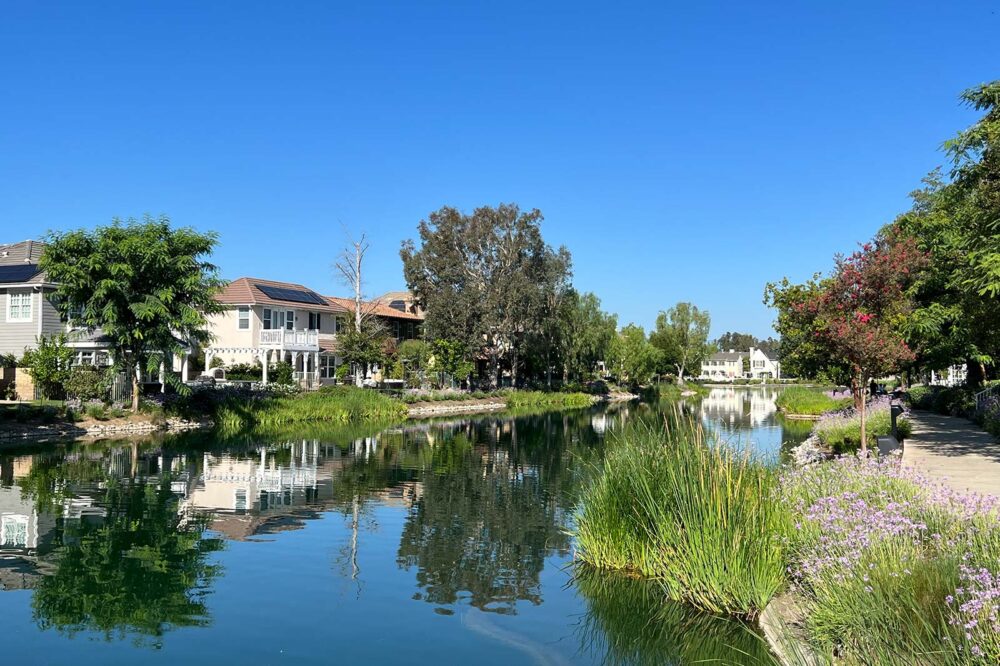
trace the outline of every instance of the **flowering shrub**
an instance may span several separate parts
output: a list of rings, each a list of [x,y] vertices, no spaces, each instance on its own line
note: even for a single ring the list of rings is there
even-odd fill
[[[997,663],[1000,659],[1000,625],[997,621],[1000,582],[992,572],[1000,569],[1000,501],[993,497],[958,493],[902,466],[898,459],[865,460],[845,456],[829,463],[783,472],[779,494],[792,513],[791,528],[786,538],[790,579],[808,602],[807,629],[820,645],[864,663],[919,663],[933,653],[933,663]]]
[[[853,450],[860,444],[860,416],[852,406],[841,410],[825,414],[816,424],[815,432],[823,444],[837,452]],[[891,408],[892,400],[890,396],[882,396],[869,401],[867,408],[867,426],[866,431],[869,444],[873,443],[877,437],[891,434]],[[900,435],[904,438],[911,434],[911,427],[907,411],[897,419],[897,425]]]

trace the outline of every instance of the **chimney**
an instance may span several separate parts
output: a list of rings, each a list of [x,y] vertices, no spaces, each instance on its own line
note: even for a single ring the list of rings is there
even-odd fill
[[[735,353],[735,350],[731,348],[731,349],[728,350],[730,354]]]

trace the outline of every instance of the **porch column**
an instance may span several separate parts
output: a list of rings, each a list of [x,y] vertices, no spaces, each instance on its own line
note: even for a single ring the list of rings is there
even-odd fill
[[[183,382],[189,382],[189,363],[190,353],[186,351],[182,355],[181,373],[181,377]]]
[[[299,353],[292,351],[291,354],[291,362],[293,369],[293,373],[298,372],[298,359]]]
[[[161,360],[159,367],[158,380],[160,384],[160,390],[161,394],[165,393],[165,361]]]
[[[206,350],[205,355],[205,372],[211,371],[211,365],[214,358],[214,353],[210,350]]]
[[[313,353],[313,370],[315,374],[314,381],[315,385],[319,386],[320,372],[319,374],[320,360],[320,353],[317,351]]]
[[[265,350],[261,353],[262,369],[262,384],[267,386],[268,382],[268,376],[269,352]]]

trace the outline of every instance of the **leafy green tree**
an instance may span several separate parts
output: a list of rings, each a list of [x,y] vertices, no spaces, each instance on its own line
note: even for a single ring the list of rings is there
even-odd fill
[[[433,355],[428,359],[427,368],[432,371],[444,373],[459,383],[466,381],[474,370],[474,366],[466,354],[466,347],[460,341],[441,339],[435,339],[432,344]]]
[[[672,367],[676,371],[677,383],[681,386],[684,382],[684,375],[688,369],[698,367],[711,351],[711,346],[708,341],[710,325],[710,314],[699,309],[691,303],[681,302],[668,310],[660,312],[657,318],[655,329],[650,335],[650,341],[661,353],[661,364]]]
[[[753,347],[758,347],[758,339],[750,333],[730,332],[726,332],[715,341],[716,348],[722,351],[727,351],[731,349],[738,351],[746,351]]]
[[[765,288],[764,303],[777,310],[777,319],[774,326],[781,338],[779,357],[782,364],[782,374],[809,379],[825,377],[838,384],[849,381],[849,367],[841,360],[835,359],[820,338],[822,327],[815,310],[807,307],[808,303],[816,302],[830,281],[817,274],[802,284],[795,284],[784,277],[780,282],[768,283]]]
[[[609,348],[609,366],[618,376],[620,381],[643,384],[649,381],[656,370],[660,354],[656,347],[651,344],[647,338],[643,328],[634,324],[628,324],[613,338]]]
[[[71,375],[71,365],[75,354],[74,350],[66,345],[66,338],[64,334],[50,336],[44,336],[37,338],[36,349],[27,349],[19,365],[29,370],[37,390],[45,399],[57,399],[65,396],[65,386]]]
[[[481,354],[487,359],[491,385],[497,385],[502,364],[510,369],[516,385],[527,339],[543,331],[555,315],[559,293],[567,288],[571,265],[569,253],[565,248],[554,250],[543,242],[540,227],[542,216],[539,210],[522,212],[516,204],[501,204],[496,207],[481,206],[468,215],[449,207],[441,208],[419,224],[420,247],[411,240],[403,243],[401,252],[407,284],[427,311],[426,325],[431,337],[460,342],[465,348],[465,355]]]
[[[598,362],[607,360],[612,342],[617,334],[617,316],[602,311],[600,300],[594,293],[579,294],[574,289],[561,308],[559,321],[561,346],[560,353],[563,363],[563,381],[567,382],[572,378],[581,379],[593,371]]]
[[[337,335],[338,352],[348,364],[352,365],[359,370],[355,374],[356,379],[364,375],[371,366],[383,364],[387,357],[386,350],[386,344],[389,339],[388,331],[383,323],[374,317],[366,317],[361,320],[360,331],[352,328]]]
[[[202,234],[190,228],[172,228],[166,216],[155,219],[146,216],[143,221],[115,219],[110,226],[50,234],[39,266],[57,286],[56,301],[63,314],[92,330],[100,329],[111,342],[116,366],[130,372],[133,386],[132,409],[138,411],[141,368],[153,369],[161,359],[190,345],[202,345],[210,341],[205,316],[223,308],[214,297],[223,284],[217,277],[217,268],[206,260],[216,245],[215,233]]]

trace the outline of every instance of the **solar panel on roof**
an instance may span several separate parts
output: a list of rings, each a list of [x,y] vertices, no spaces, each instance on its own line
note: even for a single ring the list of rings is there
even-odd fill
[[[0,266],[0,283],[12,284],[26,282],[39,273],[38,265],[34,264],[13,264]]]
[[[290,302],[323,305],[327,305],[327,302],[319,295],[313,292],[302,290],[262,285],[255,285],[256,288],[272,299]]]

